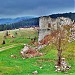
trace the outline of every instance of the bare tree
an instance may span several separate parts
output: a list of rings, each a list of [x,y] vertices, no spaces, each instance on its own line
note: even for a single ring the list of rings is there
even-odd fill
[[[67,38],[65,34],[66,34],[65,31],[61,30],[59,30],[59,33],[57,35],[55,45],[57,49],[58,53],[57,56],[58,54],[58,58],[57,65],[60,66],[61,66],[61,64],[62,52],[66,44],[65,43],[67,42],[66,38]]]
[[[68,42],[67,36],[65,30],[59,30],[59,31],[56,38],[55,45],[57,49],[58,53],[57,55],[58,55],[57,65],[56,66],[56,70],[57,72],[61,71],[65,72],[65,71],[70,69],[71,67],[72,66],[68,66],[67,61],[66,63],[65,58],[62,57],[62,53],[66,47],[66,45]]]
[[[62,55],[61,57],[62,51],[61,46],[61,42],[62,38],[61,40],[61,34],[59,32],[58,36],[57,41],[58,39],[58,48],[57,46],[58,54],[58,60],[57,65],[60,66],[61,66],[61,61]]]

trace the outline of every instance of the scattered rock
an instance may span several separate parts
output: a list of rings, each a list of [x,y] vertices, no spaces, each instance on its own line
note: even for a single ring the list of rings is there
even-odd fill
[[[39,68],[42,69],[42,67]]]
[[[17,58],[17,56],[15,55],[11,55],[11,58]]]
[[[38,73],[37,69],[36,71],[32,72],[32,74],[38,74]]]
[[[56,66],[58,65],[55,66],[56,70],[54,71],[59,72],[65,72],[71,68],[71,66],[68,66],[65,60],[65,58],[62,58],[61,61],[61,66]]]

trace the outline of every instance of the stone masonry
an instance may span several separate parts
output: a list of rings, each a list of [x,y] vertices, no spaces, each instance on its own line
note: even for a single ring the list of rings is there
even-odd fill
[[[38,33],[39,31],[38,42],[42,40],[45,36],[51,33],[51,31],[61,29],[59,28],[63,29],[63,27],[61,26],[65,25],[69,25],[73,23],[70,18],[58,17],[59,18],[54,19],[49,16],[43,16],[39,18],[39,29]]]

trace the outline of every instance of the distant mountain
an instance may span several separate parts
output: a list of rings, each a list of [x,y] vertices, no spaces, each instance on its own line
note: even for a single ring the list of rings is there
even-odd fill
[[[18,28],[23,27],[38,27],[39,25],[39,18],[37,16],[36,18],[32,18],[23,20],[12,24],[10,25],[14,25],[18,27]]]
[[[23,27],[30,27],[39,26],[39,17],[19,17],[14,19],[8,18],[4,19],[0,19],[0,31],[12,29]],[[72,12],[68,13],[58,14],[47,15],[50,16],[52,18],[63,17],[67,17],[75,21],[75,13],[70,13]]]
[[[0,27],[0,31],[7,30],[9,30],[17,28],[18,30],[18,28],[22,28],[26,27],[24,28],[29,27],[38,27],[39,25],[39,18],[31,18],[27,19],[23,19],[22,21],[22,19],[19,21],[14,23],[8,24],[1,24]]]
[[[31,16],[24,16],[26,17],[22,17],[12,18],[0,18],[0,24],[10,24],[15,23],[20,21],[30,19],[35,17]]]

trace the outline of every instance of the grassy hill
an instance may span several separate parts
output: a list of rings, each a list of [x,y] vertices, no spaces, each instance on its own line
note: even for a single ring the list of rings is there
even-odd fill
[[[55,72],[55,66],[54,68],[57,58],[57,51],[54,45],[51,45],[53,44],[47,46],[40,50],[41,53],[42,51],[45,55],[43,56],[31,58],[26,59],[22,59],[21,55],[20,54],[21,49],[23,48],[23,44],[25,43],[29,43],[30,41],[29,37],[32,38],[36,37],[35,36],[37,37],[38,33],[37,35],[37,30],[33,29],[35,30],[29,29],[21,29],[19,30],[10,30],[9,33],[15,36],[15,38],[9,38],[9,37],[5,39],[6,43],[5,45],[0,45],[0,50],[4,47],[5,47],[3,51],[0,52],[0,75],[33,75],[32,72],[36,70],[38,71],[38,74],[36,75],[75,75],[75,41],[74,41],[71,43],[66,44],[66,48],[67,49],[63,50],[63,57],[65,57],[67,62],[68,62],[68,64],[72,66],[71,70],[70,70],[66,73],[59,73]],[[4,31],[0,33],[0,37],[2,37],[5,33],[5,31]],[[17,58],[11,58],[12,53],[13,54],[17,56]],[[16,36],[15,33],[17,31],[18,33]],[[2,39],[4,38],[0,38],[0,42]],[[13,45],[13,46],[11,49],[10,46]],[[39,68],[42,67],[41,69]],[[8,50],[7,48],[8,46]]]

